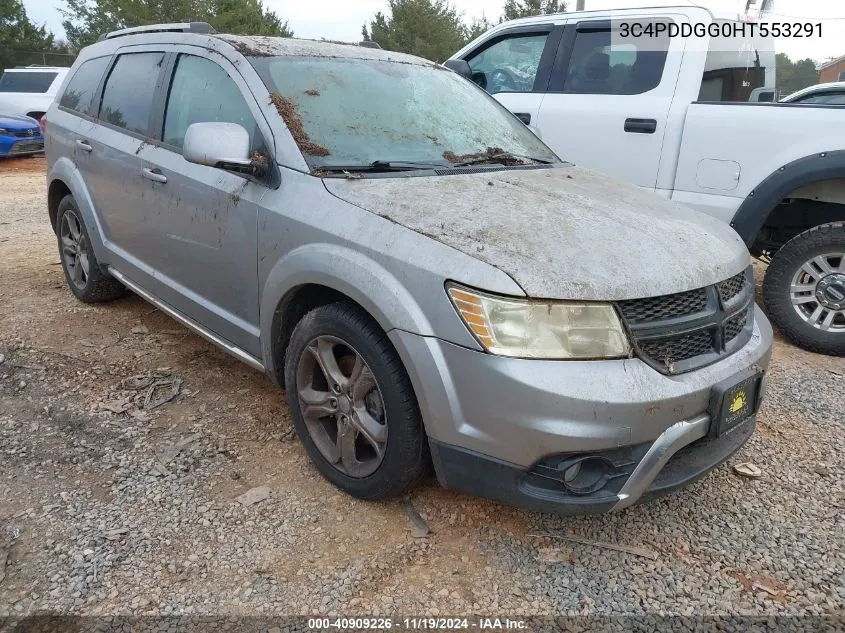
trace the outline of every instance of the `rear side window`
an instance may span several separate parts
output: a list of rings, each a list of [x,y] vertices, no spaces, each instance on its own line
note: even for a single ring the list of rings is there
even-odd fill
[[[165,56],[163,52],[125,54],[119,56],[109,75],[105,85],[99,115],[101,120],[135,133],[146,135],[149,130],[151,113],[155,90]]]
[[[24,72],[6,72],[0,79],[0,92],[35,93],[46,93],[59,73],[53,72],[26,71]]]
[[[60,106],[88,115],[96,116],[96,106],[93,102],[95,94],[108,65],[110,57],[103,57],[85,61],[77,70],[70,80],[60,100]]]
[[[213,61],[190,55],[180,55],[170,88],[164,124],[163,142],[181,149],[187,129],[192,123],[207,122],[227,122],[239,124],[246,129],[250,136],[253,151],[258,151],[261,138],[254,118],[238,86],[223,69]]]
[[[572,94],[599,94],[632,95],[645,93],[659,86],[665,66],[669,41],[668,37],[622,38],[610,28],[590,28],[589,24],[581,23],[578,28],[564,81],[564,92]],[[641,23],[644,29],[652,23]]]
[[[774,88],[776,81],[776,60],[773,39],[760,37],[758,33],[744,35],[740,32],[735,36],[719,36],[710,38],[698,101],[747,102],[757,88]],[[720,33],[730,32],[733,22],[715,21]]]

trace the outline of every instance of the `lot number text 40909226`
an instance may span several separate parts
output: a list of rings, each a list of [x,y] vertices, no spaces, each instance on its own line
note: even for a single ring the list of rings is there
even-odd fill
[[[309,618],[307,628],[317,630],[389,630],[393,629],[422,630],[509,630],[518,631],[526,629],[526,623],[521,620],[506,618],[457,618],[413,617],[397,619],[386,617],[337,617],[333,618]]]

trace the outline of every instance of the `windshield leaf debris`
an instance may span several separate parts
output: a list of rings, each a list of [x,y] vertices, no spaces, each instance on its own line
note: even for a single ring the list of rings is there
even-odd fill
[[[449,162],[455,164],[468,164],[488,162],[495,162],[507,166],[513,166],[524,165],[526,161],[513,155],[498,147],[487,147],[484,151],[473,154],[458,155],[451,151],[447,151],[442,154],[443,158]]]
[[[312,89],[305,90],[304,93],[305,94],[309,96],[320,96],[320,91],[312,88]]]
[[[310,137],[304,128],[304,124],[301,116],[297,111],[297,106],[291,99],[282,96],[275,92],[271,92],[270,95],[271,104],[274,105],[278,113],[290,131],[297,145],[302,152],[314,156],[329,156],[330,153],[328,149],[311,141]]]

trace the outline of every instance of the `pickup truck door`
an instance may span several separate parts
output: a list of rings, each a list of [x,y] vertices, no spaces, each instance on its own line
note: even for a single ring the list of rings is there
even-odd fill
[[[569,20],[564,30],[551,74],[549,86],[535,123],[544,141],[562,158],[649,189],[656,187],[665,133],[683,55],[684,38],[652,37],[621,37],[622,24],[619,20],[597,19]],[[642,28],[652,25],[686,21],[683,16],[652,16],[624,19],[629,26],[635,24]]]
[[[493,96],[527,125],[534,127],[548,86],[555,55],[558,49],[563,28],[552,24],[540,24],[527,27],[516,27],[497,33],[463,56],[473,72],[473,80]]]

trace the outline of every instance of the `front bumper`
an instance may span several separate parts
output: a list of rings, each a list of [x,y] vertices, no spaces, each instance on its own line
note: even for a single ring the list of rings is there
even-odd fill
[[[710,366],[681,375],[664,376],[638,359],[610,361],[539,361],[499,357],[459,347],[443,341],[393,330],[390,335],[408,370],[425,420],[438,477],[443,486],[524,506],[563,513],[585,513],[620,508],[681,486],[711,469],[743,445],[754,430],[753,417],[718,439],[708,439],[710,398],[714,385],[757,371],[766,371],[771,354],[772,330],[765,316],[757,307],[752,338],[740,351]],[[613,464],[613,476],[602,490],[584,496],[572,495],[554,478],[554,465],[573,455],[596,455]]]
[[[583,515],[617,510],[670,493],[693,482],[727,459],[744,445],[754,432],[755,418],[751,417],[725,435],[715,439],[706,438],[709,417],[702,416],[694,421],[678,423],[652,444],[614,451],[630,469],[624,478],[609,482],[604,489],[588,495],[569,494],[561,483],[541,474],[537,469],[525,470],[511,464],[456,447],[430,441],[435,468],[442,485],[447,488],[534,510],[563,515]]]

